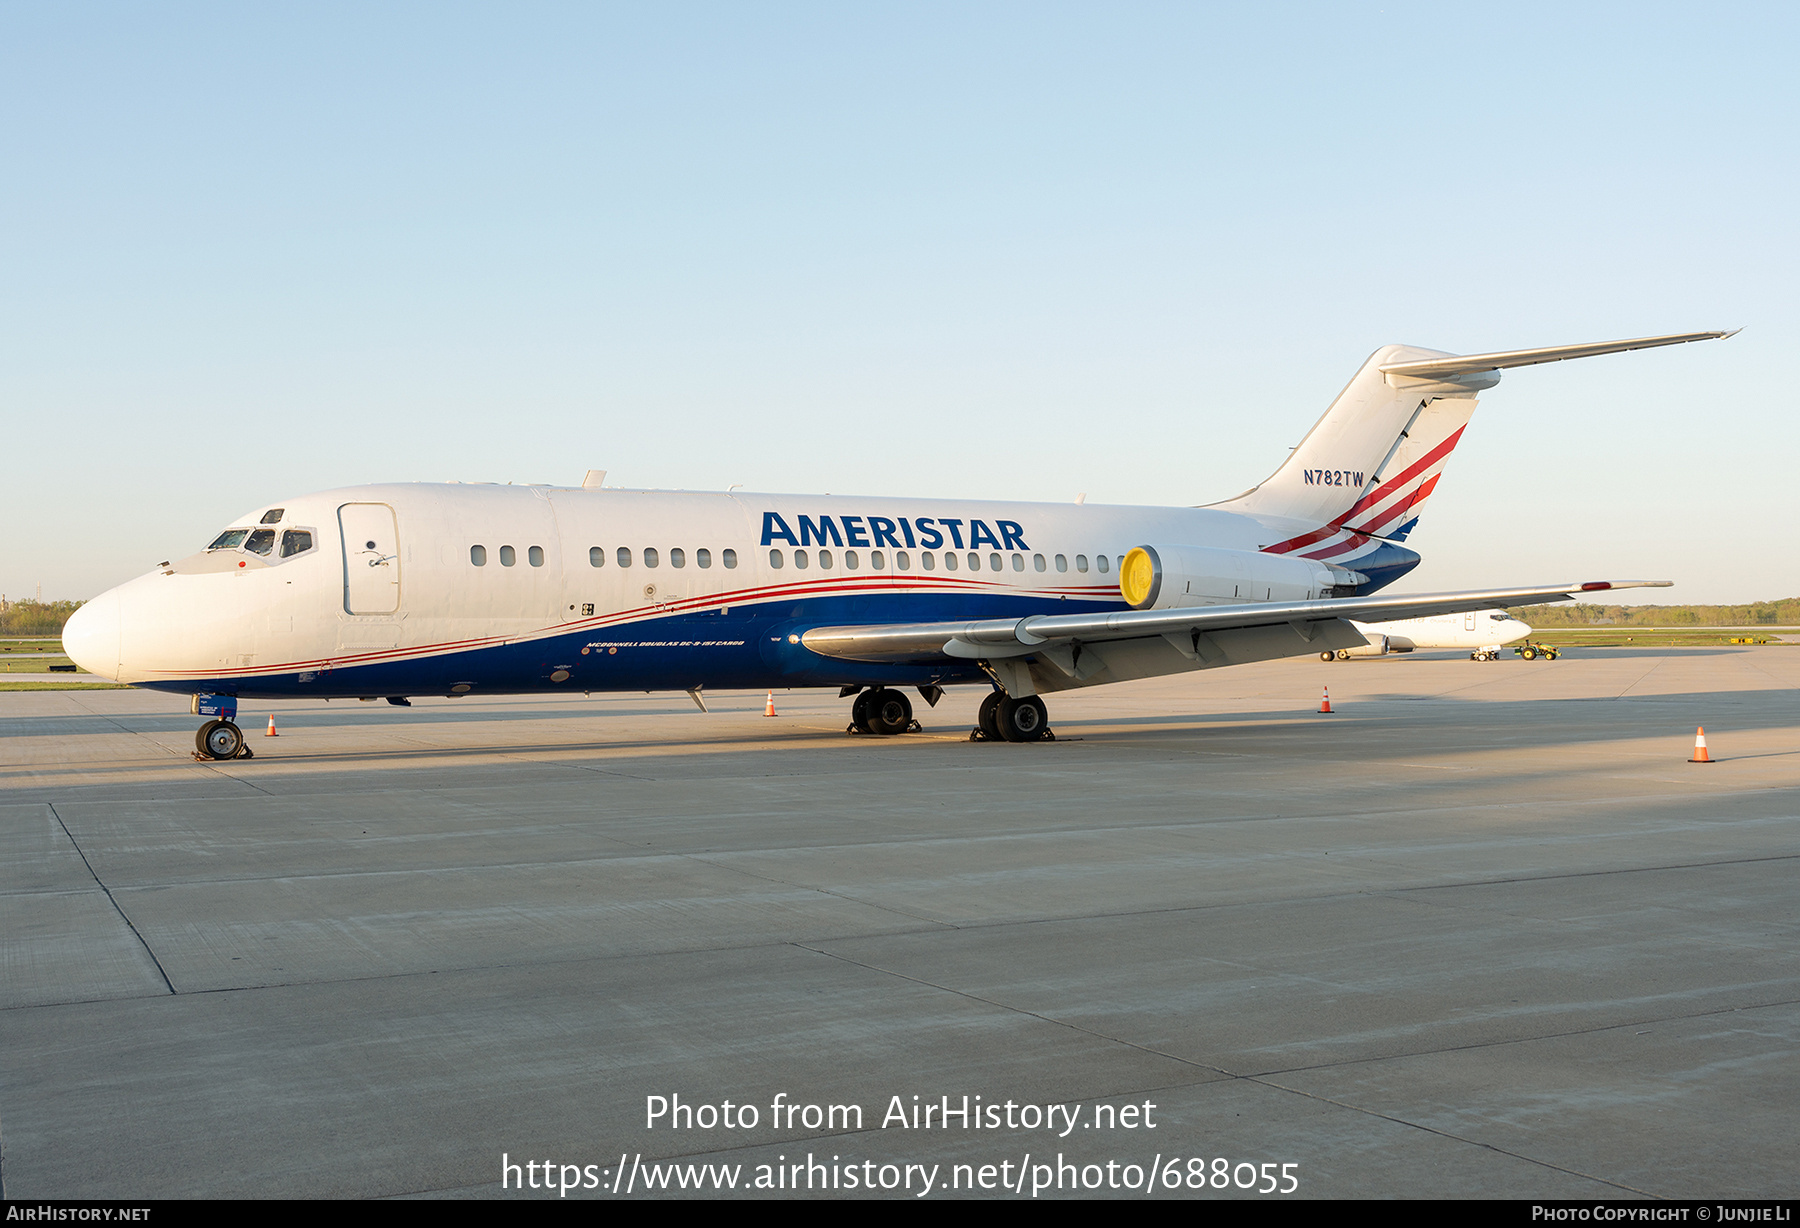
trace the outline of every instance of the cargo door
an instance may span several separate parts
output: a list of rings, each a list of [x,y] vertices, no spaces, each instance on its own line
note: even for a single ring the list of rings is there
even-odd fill
[[[381,503],[353,503],[340,506],[339,516],[344,552],[344,609],[352,615],[382,615],[396,612],[400,603],[401,583],[401,566],[395,514],[391,506]]]

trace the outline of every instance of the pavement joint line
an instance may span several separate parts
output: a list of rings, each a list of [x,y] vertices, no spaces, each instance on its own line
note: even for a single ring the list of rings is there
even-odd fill
[[[1240,1082],[1258,1085],[1284,1094],[1293,1095],[1421,1131],[1445,1139],[1508,1156],[1530,1164],[1590,1180],[1619,1189],[1654,1197],[1647,1191],[1459,1135],[1354,1104],[1284,1086],[1265,1077],[1237,1073],[1218,1066],[1174,1054],[974,993],[854,959],[800,943],[792,945],[850,964],[1044,1022],[1099,1040],[1221,1076],[1205,1082]],[[1362,1060],[1396,1060],[1392,1058]]]
[[[831,898],[888,913],[930,926],[939,931],[961,929],[955,923],[911,912],[888,904],[867,900],[816,884],[801,883],[756,872],[742,867],[728,865],[709,860],[703,854],[686,854],[687,857],[710,867],[798,890],[814,892]]]
[[[1291,1088],[1255,1076],[1243,1076],[1247,1081],[1417,1130],[1448,1140],[1510,1157],[1522,1162],[1598,1183],[1631,1193],[1661,1200],[1663,1196],[1620,1182],[1541,1159],[1489,1143],[1470,1138],[1376,1110]]]
[[[301,874],[244,875],[147,881],[120,886],[119,891],[161,890],[179,887],[281,881],[295,882],[390,875],[439,874],[468,871],[532,869],[553,866],[609,865],[638,858],[695,860],[711,867],[802,889],[834,894],[817,885],[758,873],[706,858],[755,858],[792,849],[708,850],[704,853],[683,852],[636,845],[619,836],[601,836],[634,851],[617,857],[588,857],[532,861],[491,862],[378,869],[344,869]],[[1755,864],[1800,859],[1800,852],[1705,862],[1677,863],[1498,878],[1462,879],[1411,885],[1372,887],[1281,897],[1278,903],[1380,896],[1390,894],[1553,881],[1564,879]],[[1084,912],[989,923],[1000,925],[1105,917],[1152,915],[1173,912],[1198,912],[1249,905],[1247,901],[1224,902],[1101,912]],[[925,841],[895,841],[872,846],[867,844],[820,846],[829,851],[866,850],[872,847],[900,847]],[[1406,865],[1367,853],[1359,859],[1400,866]],[[1359,856],[1357,849],[1339,849],[1334,855],[1347,859]],[[1263,859],[1278,854],[1258,853],[1245,860]],[[980,924],[954,925],[955,929],[984,927]],[[1164,824],[1154,828],[1130,830],[1169,830]],[[6,891],[0,895],[42,893]],[[1333,854],[1319,853],[1320,859]]]
[[[177,993],[160,961],[140,932],[125,913],[112,892],[96,873],[78,843],[57,812],[53,803],[46,802],[46,806],[75,850],[95,882],[101,889],[120,918],[126,925],[153,963],[171,995]]]
[[[1265,1081],[1291,1075],[1324,1070],[1339,1070],[1360,1065],[1440,1056],[1445,1054],[1476,1051],[1602,1034],[1606,1032],[1710,1018],[1737,1013],[1800,1006],[1800,998],[1789,998],[1615,1022],[1540,1034],[1358,1057],[1352,1057],[1312,1065],[1276,1068],[1240,1076]],[[1707,992],[1718,992],[1715,987]]]

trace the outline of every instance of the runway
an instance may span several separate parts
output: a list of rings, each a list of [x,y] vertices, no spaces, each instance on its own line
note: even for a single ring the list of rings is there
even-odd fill
[[[976,691],[917,706],[924,735],[846,738],[847,699],[800,693],[710,695],[705,715],[680,694],[244,705],[253,760],[196,763],[185,700],[128,690],[0,693],[0,1191],[8,1198],[563,1196],[510,1182],[553,1171],[572,1197],[823,1195],[1042,1197],[1792,1197],[1800,1123],[1800,650],[1769,648],[1575,650],[1556,663],[1474,663],[1445,653],[1342,663],[1287,661],[1048,697],[1056,743],[969,744]],[[754,1126],[646,1124],[656,1096],[755,1108]],[[955,1108],[1012,1105],[1013,1125],[895,1124],[918,1105]],[[1687,763],[1700,724],[1717,764]]]

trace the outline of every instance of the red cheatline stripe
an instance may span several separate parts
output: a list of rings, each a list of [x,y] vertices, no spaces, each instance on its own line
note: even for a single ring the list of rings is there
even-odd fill
[[[1420,473],[1449,455],[1459,440],[1466,426],[1448,437],[1418,461],[1409,466],[1394,478],[1384,481],[1377,490],[1369,492],[1347,511],[1326,526],[1264,548],[1266,553],[1289,553],[1322,540],[1346,525],[1351,518],[1404,493],[1404,485]],[[1426,486],[1402,505],[1402,511],[1421,501],[1430,486]],[[1391,518],[1391,514],[1367,522],[1356,531],[1368,531],[1368,526],[1386,523]]]
[[[1428,497],[1437,483],[1441,474],[1433,474],[1419,486],[1412,496],[1396,507],[1384,512],[1375,518],[1364,522],[1359,531],[1374,532],[1380,527],[1386,526],[1405,518],[1415,506],[1423,503]]]
[[[830,577],[757,587],[672,602],[662,606],[643,606],[517,634],[480,637],[422,646],[390,649],[252,667],[239,667],[216,670],[150,671],[153,675],[171,679],[186,677],[250,677],[326,668],[389,663],[569,634],[583,629],[594,631],[726,605],[777,600],[797,596],[826,596],[862,592],[879,583],[885,592],[985,590],[1019,596],[1060,592],[1089,597],[1117,593],[1114,586],[1069,587],[1061,590],[1024,589],[960,577],[924,575],[905,577],[879,573],[859,576]]]
[[[1287,553],[1315,543],[1339,532],[1339,525],[1333,523],[1301,535],[1262,548],[1262,552],[1271,553]]]
[[[1339,556],[1356,551],[1367,545],[1370,539],[1364,535],[1357,532],[1341,542],[1334,543],[1319,550],[1305,553],[1301,557],[1322,560]]]
[[[1385,480],[1377,490],[1369,492],[1336,522],[1342,524],[1362,512],[1374,508],[1402,490],[1405,484],[1447,456],[1457,444],[1466,426],[1460,428],[1421,458],[1393,478]]]

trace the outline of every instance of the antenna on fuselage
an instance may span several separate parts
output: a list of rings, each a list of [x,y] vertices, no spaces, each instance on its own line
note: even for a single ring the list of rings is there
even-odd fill
[[[603,486],[607,474],[606,470],[588,469],[581,484],[583,489],[597,489]]]

